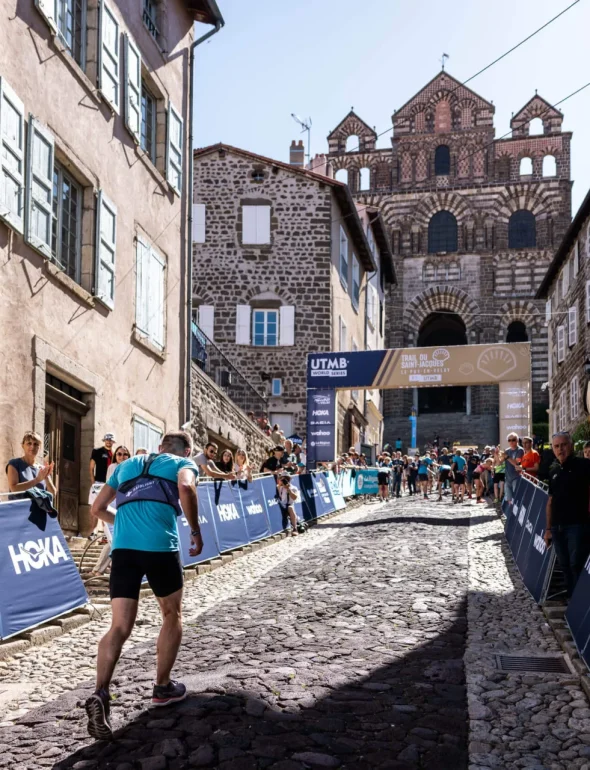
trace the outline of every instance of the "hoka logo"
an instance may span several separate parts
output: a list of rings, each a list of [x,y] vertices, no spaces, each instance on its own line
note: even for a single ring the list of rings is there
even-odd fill
[[[531,535],[533,531],[533,526],[531,521],[529,520],[528,520],[525,526],[525,528]]]
[[[19,543],[16,548],[9,544],[8,549],[11,557],[15,572],[18,575],[22,574],[21,566],[27,574],[32,569],[40,569],[47,567],[51,564],[56,564],[61,560],[66,561],[70,558],[64,549],[58,537],[54,536],[27,541],[26,543]]]
[[[231,504],[221,504],[217,506],[219,517],[221,521],[225,522],[239,519],[240,517],[237,508],[232,502]]]
[[[534,548],[542,555],[544,555],[546,551],[546,544],[542,536],[537,533],[534,537],[533,544]]]

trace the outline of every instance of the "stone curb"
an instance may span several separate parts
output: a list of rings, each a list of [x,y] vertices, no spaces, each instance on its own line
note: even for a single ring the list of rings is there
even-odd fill
[[[96,607],[105,608],[110,607],[110,599],[106,597],[95,597],[92,602],[62,617],[52,620],[0,643],[0,661],[9,660],[32,646],[40,646],[54,638],[93,621],[97,617],[103,617]],[[239,558],[267,547],[289,537],[283,532],[237,549],[233,551],[184,570],[185,583],[192,583],[201,575],[209,573]],[[313,526],[354,509],[365,503],[363,498],[352,498],[344,509],[330,513],[310,522],[309,526]],[[151,589],[140,590],[140,599],[153,595]]]

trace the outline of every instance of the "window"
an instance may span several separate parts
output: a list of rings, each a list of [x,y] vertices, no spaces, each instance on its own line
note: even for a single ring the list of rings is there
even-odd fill
[[[579,383],[577,375],[572,378],[570,385],[570,410],[571,420],[574,421],[578,419],[579,413]]]
[[[348,290],[348,239],[344,230],[344,228],[340,227],[340,248],[339,271],[341,281],[345,289]]]
[[[368,241],[371,253],[375,258],[377,257],[376,250],[376,244],[374,235],[373,230],[370,223],[367,228],[367,241]]]
[[[575,306],[570,307],[568,313],[568,344],[570,348],[577,343],[578,334],[577,329],[577,305],[573,305]]]
[[[192,238],[194,243],[202,244],[206,242],[206,208],[205,204],[193,204],[193,219],[192,226],[193,234]]]
[[[541,135],[544,133],[544,129],[543,122],[541,118],[537,117],[532,119],[529,124],[529,135]]]
[[[155,164],[156,160],[156,123],[157,105],[156,100],[142,80],[141,85],[141,120],[140,143],[141,148],[145,151],[151,161]]]
[[[153,39],[158,43],[160,39],[160,32],[157,25],[158,17],[158,0],[144,0],[143,21]]]
[[[590,280],[586,282],[586,290],[585,294],[586,304],[586,324],[590,323]]]
[[[566,401],[566,393],[564,389],[560,394],[559,409],[559,430],[563,431],[566,430],[567,426]]]
[[[367,319],[372,328],[375,329],[377,324],[376,323],[376,319],[378,296],[376,288],[371,284],[368,285],[367,300]]]
[[[450,175],[450,151],[448,146],[444,145],[439,145],[435,151],[435,175]]]
[[[348,348],[347,327],[341,316],[339,318],[339,351],[346,351]]]
[[[136,330],[140,336],[146,339],[160,349],[165,348],[165,261],[161,254],[142,236],[138,236],[137,240],[136,289]]]
[[[263,309],[254,309],[252,315],[252,337],[254,346],[278,346],[278,310],[274,309],[267,310]]]
[[[343,168],[341,169],[340,169],[336,172],[335,177],[336,181],[346,184],[348,184],[348,170],[344,168]]]
[[[573,270],[573,278],[575,279],[579,272],[579,244],[577,240],[574,245],[572,266]]]
[[[520,163],[519,172],[520,176],[529,176],[533,174],[533,169],[532,160],[529,156],[521,159]]]
[[[428,253],[449,252],[454,252],[458,250],[457,221],[453,214],[448,211],[443,210],[436,213],[430,220],[428,230]]]
[[[509,180],[511,176],[511,158],[508,156],[502,156],[497,160],[496,167],[496,176],[498,180]]]
[[[542,177],[553,177],[557,175],[556,160],[554,156],[550,155],[543,156],[542,169]]]
[[[360,144],[358,136],[353,134],[347,137],[346,142],[346,152],[354,152],[359,150],[359,144]]]
[[[371,184],[371,174],[370,169],[365,167],[360,169],[360,176],[359,174],[360,182],[360,190],[370,190]]]
[[[382,337],[384,334],[384,307],[383,302],[379,301],[379,333]]]
[[[56,0],[56,22],[59,38],[80,67],[84,68],[85,50],[86,4],[85,0]]]
[[[510,343],[515,342],[528,342],[528,336],[525,324],[520,321],[514,321],[509,324],[506,338],[506,342]]]
[[[353,252],[352,259],[352,304],[357,310],[359,306],[360,296],[360,266],[357,257]]]
[[[25,152],[24,105],[3,77],[0,77],[0,217],[16,231],[22,234],[24,227],[23,211],[24,199]]]
[[[242,244],[262,245],[271,243],[270,231],[271,209],[270,205],[242,205]]]
[[[158,427],[137,416],[133,416],[133,450],[135,453],[139,449],[146,449],[148,453],[157,452],[164,432]]]
[[[557,362],[560,363],[564,361],[565,357],[565,326],[561,325],[562,326],[557,327]]]
[[[532,248],[536,247],[536,219],[534,214],[527,210],[518,210],[511,215],[508,227],[508,242],[509,248]]]
[[[52,226],[52,242],[51,247],[52,261],[71,278],[76,281],[80,282],[80,254],[81,232],[82,198],[82,189],[78,186],[61,166],[56,164],[53,173],[53,203]]]
[[[282,395],[282,380],[279,378],[272,378],[271,391],[272,396],[278,397]]]

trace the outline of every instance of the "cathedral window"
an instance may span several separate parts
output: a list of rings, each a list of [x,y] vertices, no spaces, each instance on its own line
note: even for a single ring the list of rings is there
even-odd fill
[[[533,165],[531,157],[525,157],[521,159],[519,172],[520,176],[529,176],[533,174]]]
[[[556,158],[552,155],[547,155],[543,157],[542,168],[542,177],[554,177],[557,175],[556,162]]]
[[[529,341],[526,325],[521,321],[512,321],[509,325],[507,331],[506,342],[510,343],[513,342],[525,342]]]
[[[508,234],[509,248],[536,248],[536,219],[532,212],[525,210],[520,210],[513,213],[509,221]]]
[[[346,152],[353,152],[359,150],[359,137],[356,135],[349,135],[346,140]]]
[[[371,179],[370,181],[371,174],[370,169],[365,167],[360,169],[360,190],[369,190],[371,185]]]
[[[345,184],[348,184],[348,170],[344,168],[342,168],[337,171],[335,175],[336,180]]]
[[[529,124],[529,135],[540,135],[544,134],[544,127],[542,119],[537,117],[531,120]]]
[[[429,223],[428,232],[428,253],[449,252],[456,252],[458,248],[457,223],[456,219],[451,212],[442,210],[434,214]]]
[[[435,175],[450,175],[450,151],[448,145],[439,145],[435,151]]]
[[[496,175],[498,180],[506,181],[510,180],[511,174],[511,160],[509,156],[502,156],[497,160],[496,167]]]

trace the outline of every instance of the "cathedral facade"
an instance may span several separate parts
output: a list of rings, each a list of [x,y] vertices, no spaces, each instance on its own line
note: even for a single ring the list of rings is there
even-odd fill
[[[533,299],[571,218],[570,133],[561,132],[563,115],[537,94],[511,118],[509,138],[495,138],[493,105],[443,71],[392,116],[393,132],[390,148],[376,149],[377,133],[352,110],[329,135],[328,163],[337,179],[347,182],[358,204],[380,209],[387,226],[395,259],[397,285],[390,290],[386,307],[387,347],[404,347],[529,340],[532,348],[533,421],[545,422],[546,395],[540,387],[548,380],[547,334],[544,303]],[[468,443],[504,442],[498,435],[498,386],[467,387],[387,391],[384,406],[384,441],[394,442],[400,436],[407,447],[410,439],[409,416],[414,408],[418,416],[418,444],[431,440],[434,435]]]

